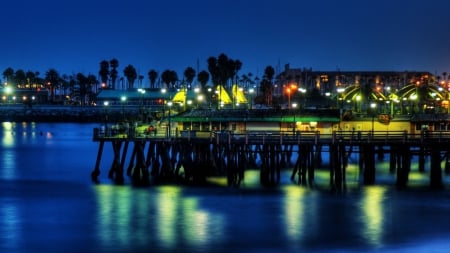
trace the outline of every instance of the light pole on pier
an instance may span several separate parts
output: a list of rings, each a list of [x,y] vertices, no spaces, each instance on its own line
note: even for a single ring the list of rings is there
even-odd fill
[[[124,109],[125,103],[127,99],[127,97],[125,96],[121,96],[122,112],[122,120],[125,121],[125,113]]]
[[[252,102],[252,97],[254,90],[255,89],[251,88],[249,90],[249,96],[250,100],[248,101],[249,105],[249,108],[252,109],[252,105],[253,101]]]
[[[168,104],[169,109],[168,122],[168,138],[172,137],[171,136],[171,111],[172,101],[168,101],[167,106]]]
[[[374,133],[374,121],[376,113],[376,108],[377,104],[373,102],[373,103],[370,104],[371,111],[372,121],[372,137]]]

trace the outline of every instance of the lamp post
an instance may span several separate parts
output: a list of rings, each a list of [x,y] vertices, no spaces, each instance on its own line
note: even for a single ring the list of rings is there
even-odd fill
[[[145,122],[145,110],[144,101],[145,91],[146,93],[145,89],[139,88],[138,91],[141,95],[141,105],[140,110],[141,118],[142,122]]]
[[[345,90],[344,88],[337,88],[337,90],[336,90],[338,94],[337,97],[337,104],[338,102],[337,106],[341,111],[342,114],[343,106],[343,97],[342,95]]]
[[[252,102],[252,97],[254,90],[255,89],[251,88],[249,89],[249,93],[250,97],[249,95],[250,99],[249,104],[250,109],[252,109],[252,105],[253,101]]]
[[[376,113],[376,108],[377,104],[373,102],[373,103],[370,104],[371,111],[372,121],[372,137],[374,133],[374,121]]]
[[[107,112],[107,108],[109,104],[109,102],[108,101],[104,101],[103,105],[104,103],[104,107],[105,111],[104,109],[105,115],[105,126],[107,124],[108,118]]]
[[[171,136],[171,111],[172,101],[169,101],[167,104],[169,108],[168,124],[168,131],[167,133],[169,139]]]
[[[299,87],[298,90],[299,91],[301,96],[300,96],[303,101],[300,102],[302,102],[300,106],[300,107],[304,108],[306,107],[305,103],[306,97],[305,99],[305,94],[307,91],[305,88],[301,87]]]
[[[203,95],[201,94],[200,93],[197,97],[197,103],[196,107],[198,110],[198,106],[200,102],[201,104],[203,100]]]
[[[195,96],[197,101],[196,104],[196,109],[198,109],[198,106],[199,96],[201,96],[200,93],[200,89],[201,88],[197,87],[195,89],[194,87]]]
[[[212,89],[210,86],[207,90],[209,94],[209,109],[211,109],[212,101]]]
[[[166,101],[165,96],[166,90],[167,89],[163,88],[162,87],[161,92],[163,95],[163,102],[162,100],[163,104],[163,115],[165,115],[165,105]]]
[[[9,98],[13,92],[13,90],[10,86],[6,86],[5,90],[6,92],[6,100],[9,104],[10,101]]]
[[[125,121],[125,114],[124,109],[125,103],[127,99],[127,97],[125,96],[121,96],[122,110],[122,120]]]
[[[291,90],[289,86],[286,90],[286,92],[288,95],[288,109],[290,109],[290,104]]]
[[[146,89],[139,88],[138,91],[141,95],[141,105],[143,108],[144,104],[144,96],[146,91],[144,90]]]

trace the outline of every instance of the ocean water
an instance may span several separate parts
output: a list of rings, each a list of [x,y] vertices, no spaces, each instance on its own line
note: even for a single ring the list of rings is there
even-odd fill
[[[430,190],[426,187],[427,176],[413,173],[410,178],[413,186],[400,191],[394,187],[395,175],[377,171],[377,185],[363,186],[359,184],[359,170],[350,164],[347,174],[348,188],[344,193],[334,193],[323,187],[319,189],[300,186],[290,181],[290,171],[283,172],[280,185],[273,188],[263,188],[258,185],[258,170],[247,171],[241,188],[223,186],[215,187],[200,187],[173,185],[141,187],[133,187],[127,181],[124,186],[115,185],[108,180],[107,172],[113,152],[106,144],[101,167],[100,184],[92,184],[90,174],[95,165],[98,143],[92,142],[92,130],[95,124],[43,123],[11,123],[5,122],[1,124],[0,175],[0,252],[241,252],[448,252],[450,248],[450,193],[447,188],[448,176],[444,174],[445,190]],[[327,173],[318,173],[316,179],[318,184],[327,185]],[[379,168],[383,167],[384,162],[380,161]]]

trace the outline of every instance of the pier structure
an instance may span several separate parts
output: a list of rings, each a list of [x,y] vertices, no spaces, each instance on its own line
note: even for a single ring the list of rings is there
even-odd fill
[[[371,185],[376,183],[376,158],[389,154],[390,173],[395,173],[397,187],[407,187],[412,157],[417,156],[419,171],[429,170],[429,187],[434,188],[443,188],[443,173],[450,173],[449,159],[450,141],[450,133],[442,131],[429,131],[416,135],[403,131],[368,132],[346,131],[334,131],[330,134],[320,134],[320,132],[273,132],[250,131],[244,134],[235,134],[229,131],[211,132],[201,134],[191,131],[183,131],[178,134],[168,135],[136,131],[124,133],[117,133],[112,129],[104,129],[94,128],[93,140],[99,144],[96,162],[90,178],[97,183],[101,172],[100,166],[106,142],[112,146],[113,156],[107,176],[120,185],[124,182],[125,173],[135,185],[148,185],[154,183],[188,183],[201,184],[206,182],[209,176],[226,176],[228,185],[237,187],[244,179],[244,172],[248,169],[260,169],[260,183],[265,186],[273,186],[279,184],[282,170],[288,169],[292,170],[291,179],[303,185],[314,186],[314,174],[320,168],[329,168],[330,189],[343,190],[346,186],[346,170],[352,153],[358,153],[358,163],[363,185]],[[323,155],[329,155],[329,164],[323,164]],[[441,165],[445,161],[444,170]]]

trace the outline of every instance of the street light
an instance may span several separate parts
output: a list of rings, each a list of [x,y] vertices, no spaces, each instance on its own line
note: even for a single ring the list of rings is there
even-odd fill
[[[377,104],[373,102],[373,103],[370,104],[371,111],[372,117],[372,136],[374,132],[374,121],[376,113],[376,110],[375,112]]]
[[[141,95],[141,105],[143,108],[144,104],[144,96],[146,91],[144,90],[146,89],[139,88],[138,91]]]
[[[105,111],[104,109],[105,113],[105,126],[107,124],[108,118],[107,112],[107,108],[109,104],[109,102],[108,101],[104,101],[103,105],[104,103],[104,107]]]
[[[302,108],[306,107],[305,102],[306,98],[305,100],[305,94],[307,91],[305,88],[301,87],[299,87],[298,90],[300,92],[301,96],[300,96],[303,101],[300,102],[302,102],[300,106],[300,107],[304,107]]]
[[[124,106],[127,99],[127,97],[125,96],[121,96],[122,110],[122,120],[125,121],[125,117]]]
[[[167,104],[169,108],[168,124],[168,136],[170,139],[171,135],[171,111],[172,101],[168,101]]]
[[[209,109],[211,109],[212,101],[212,89],[210,86],[207,90],[209,94]]]
[[[297,90],[297,85],[293,84],[289,85],[286,89],[286,93],[288,94],[288,109],[292,108],[291,107],[290,100],[291,102],[291,92]]]
[[[196,105],[196,110],[198,107],[198,102],[200,101],[199,97],[202,95],[200,93],[201,89],[199,87],[195,87],[197,88],[194,88],[194,90],[197,102]]]
[[[252,109],[252,105],[253,101],[252,102],[252,97],[254,90],[255,89],[251,88],[249,90],[250,99],[249,103],[250,109]]]
[[[286,90],[286,91],[288,95],[288,109],[290,109],[290,101],[291,93],[291,89],[288,87]]]
[[[145,113],[146,115],[145,111],[144,100],[145,91],[146,93],[145,89],[141,88],[139,88],[138,91],[141,95],[141,106],[140,110],[141,118],[142,122],[145,122],[146,118],[145,120]]]
[[[166,104],[165,94],[167,90],[164,88],[163,89],[162,87],[161,92],[163,95],[163,115],[165,115],[165,102]]]
[[[201,94],[200,93],[197,97],[197,103],[196,107],[198,110],[198,106],[200,102],[201,104],[203,100],[203,95]]]
[[[6,98],[7,102],[10,102],[9,97],[13,92],[13,90],[10,86],[6,86],[5,91],[7,95]]]

